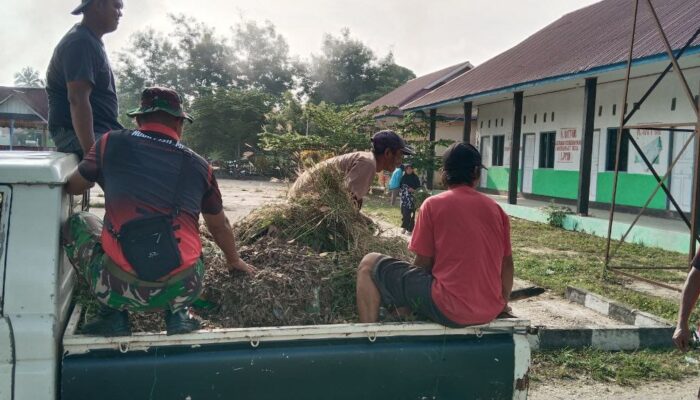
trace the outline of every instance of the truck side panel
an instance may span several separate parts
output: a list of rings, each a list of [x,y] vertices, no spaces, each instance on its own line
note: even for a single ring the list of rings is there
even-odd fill
[[[195,347],[155,347],[146,352],[136,351],[122,353],[111,350],[94,351],[86,354],[66,355],[63,360],[62,379],[62,399],[99,398],[105,400],[131,398],[170,399],[280,399],[284,398],[327,399],[510,399],[514,396],[514,342],[512,334],[490,334],[479,338],[474,336],[380,337],[373,342],[367,339],[335,339],[264,342],[256,348],[249,343],[236,343]]]

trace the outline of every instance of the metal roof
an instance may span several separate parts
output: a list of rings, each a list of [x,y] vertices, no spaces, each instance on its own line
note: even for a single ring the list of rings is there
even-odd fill
[[[365,107],[368,110],[380,107],[400,107],[438,87],[463,72],[473,68],[472,64],[468,62],[463,62],[411,80],[397,88]],[[395,113],[390,109],[376,115],[378,116],[387,115],[401,115],[401,112]]]
[[[44,121],[48,121],[48,97],[44,88],[14,87],[6,87],[0,86],[0,104],[12,97],[17,97],[26,104]]]
[[[519,44],[421,97],[401,107],[405,110],[426,108],[480,94],[549,78],[565,76],[590,71],[602,67],[621,63],[625,64],[629,49],[634,0],[605,0],[565,15],[556,21],[529,37]],[[653,0],[652,2],[672,48],[679,49],[686,43],[700,26],[700,0]],[[666,52],[646,0],[640,0],[633,59],[639,59]],[[700,38],[696,38],[691,47],[700,46]]]

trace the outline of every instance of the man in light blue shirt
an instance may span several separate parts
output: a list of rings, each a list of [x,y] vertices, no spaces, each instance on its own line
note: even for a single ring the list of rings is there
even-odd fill
[[[396,168],[392,174],[391,178],[388,185],[388,189],[390,193],[391,202],[389,203],[393,206],[395,203],[397,196],[399,192],[401,179],[403,175],[404,166],[400,164],[400,166]]]

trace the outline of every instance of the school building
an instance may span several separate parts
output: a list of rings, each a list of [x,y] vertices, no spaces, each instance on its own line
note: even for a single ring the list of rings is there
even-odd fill
[[[580,213],[586,214],[589,204],[606,207],[611,200],[620,114],[635,108],[644,94],[670,62],[646,1],[640,1],[628,102],[623,105],[625,75],[631,35],[634,2],[629,0],[605,0],[568,14],[527,38],[523,42],[400,107],[403,112],[422,111],[431,116],[461,114],[466,116],[477,115],[476,123],[463,125],[461,137],[479,146],[487,169],[480,184],[487,191],[509,192],[509,179],[513,173],[517,182],[516,194],[526,197],[564,199],[578,202]],[[654,7],[672,48],[677,52],[686,47],[678,63],[686,76],[696,105],[700,88],[700,2],[681,0],[652,0]],[[698,122],[697,114],[677,76],[671,70],[636,112],[626,126],[658,124],[693,130]],[[658,183],[626,136],[623,134],[617,200],[621,206],[642,207]],[[664,176],[672,161],[693,133],[630,128],[627,134],[635,139],[660,176]],[[684,211],[690,211],[695,144],[691,142],[673,169],[666,183]],[[662,212],[672,209],[666,196],[659,190],[649,208]],[[591,122],[592,150],[584,153],[582,144],[586,118]],[[434,138],[455,138],[436,129]],[[517,165],[512,165],[511,151],[518,150]],[[590,179],[587,197],[580,183]],[[589,177],[581,165],[590,165]],[[514,141],[513,132],[519,132],[519,141]]]

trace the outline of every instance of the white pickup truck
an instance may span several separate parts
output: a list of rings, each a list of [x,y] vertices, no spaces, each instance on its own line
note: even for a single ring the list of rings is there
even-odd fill
[[[431,323],[361,324],[202,330],[191,334],[172,336],[157,332],[114,338],[84,336],[76,332],[81,310],[72,300],[74,273],[59,244],[60,225],[69,216],[71,199],[61,187],[76,164],[76,157],[52,152],[18,152],[0,152],[0,400],[101,399],[432,399],[523,399],[527,398],[530,349],[526,335],[527,321],[515,319],[496,320],[490,324],[459,329],[450,329]]]

